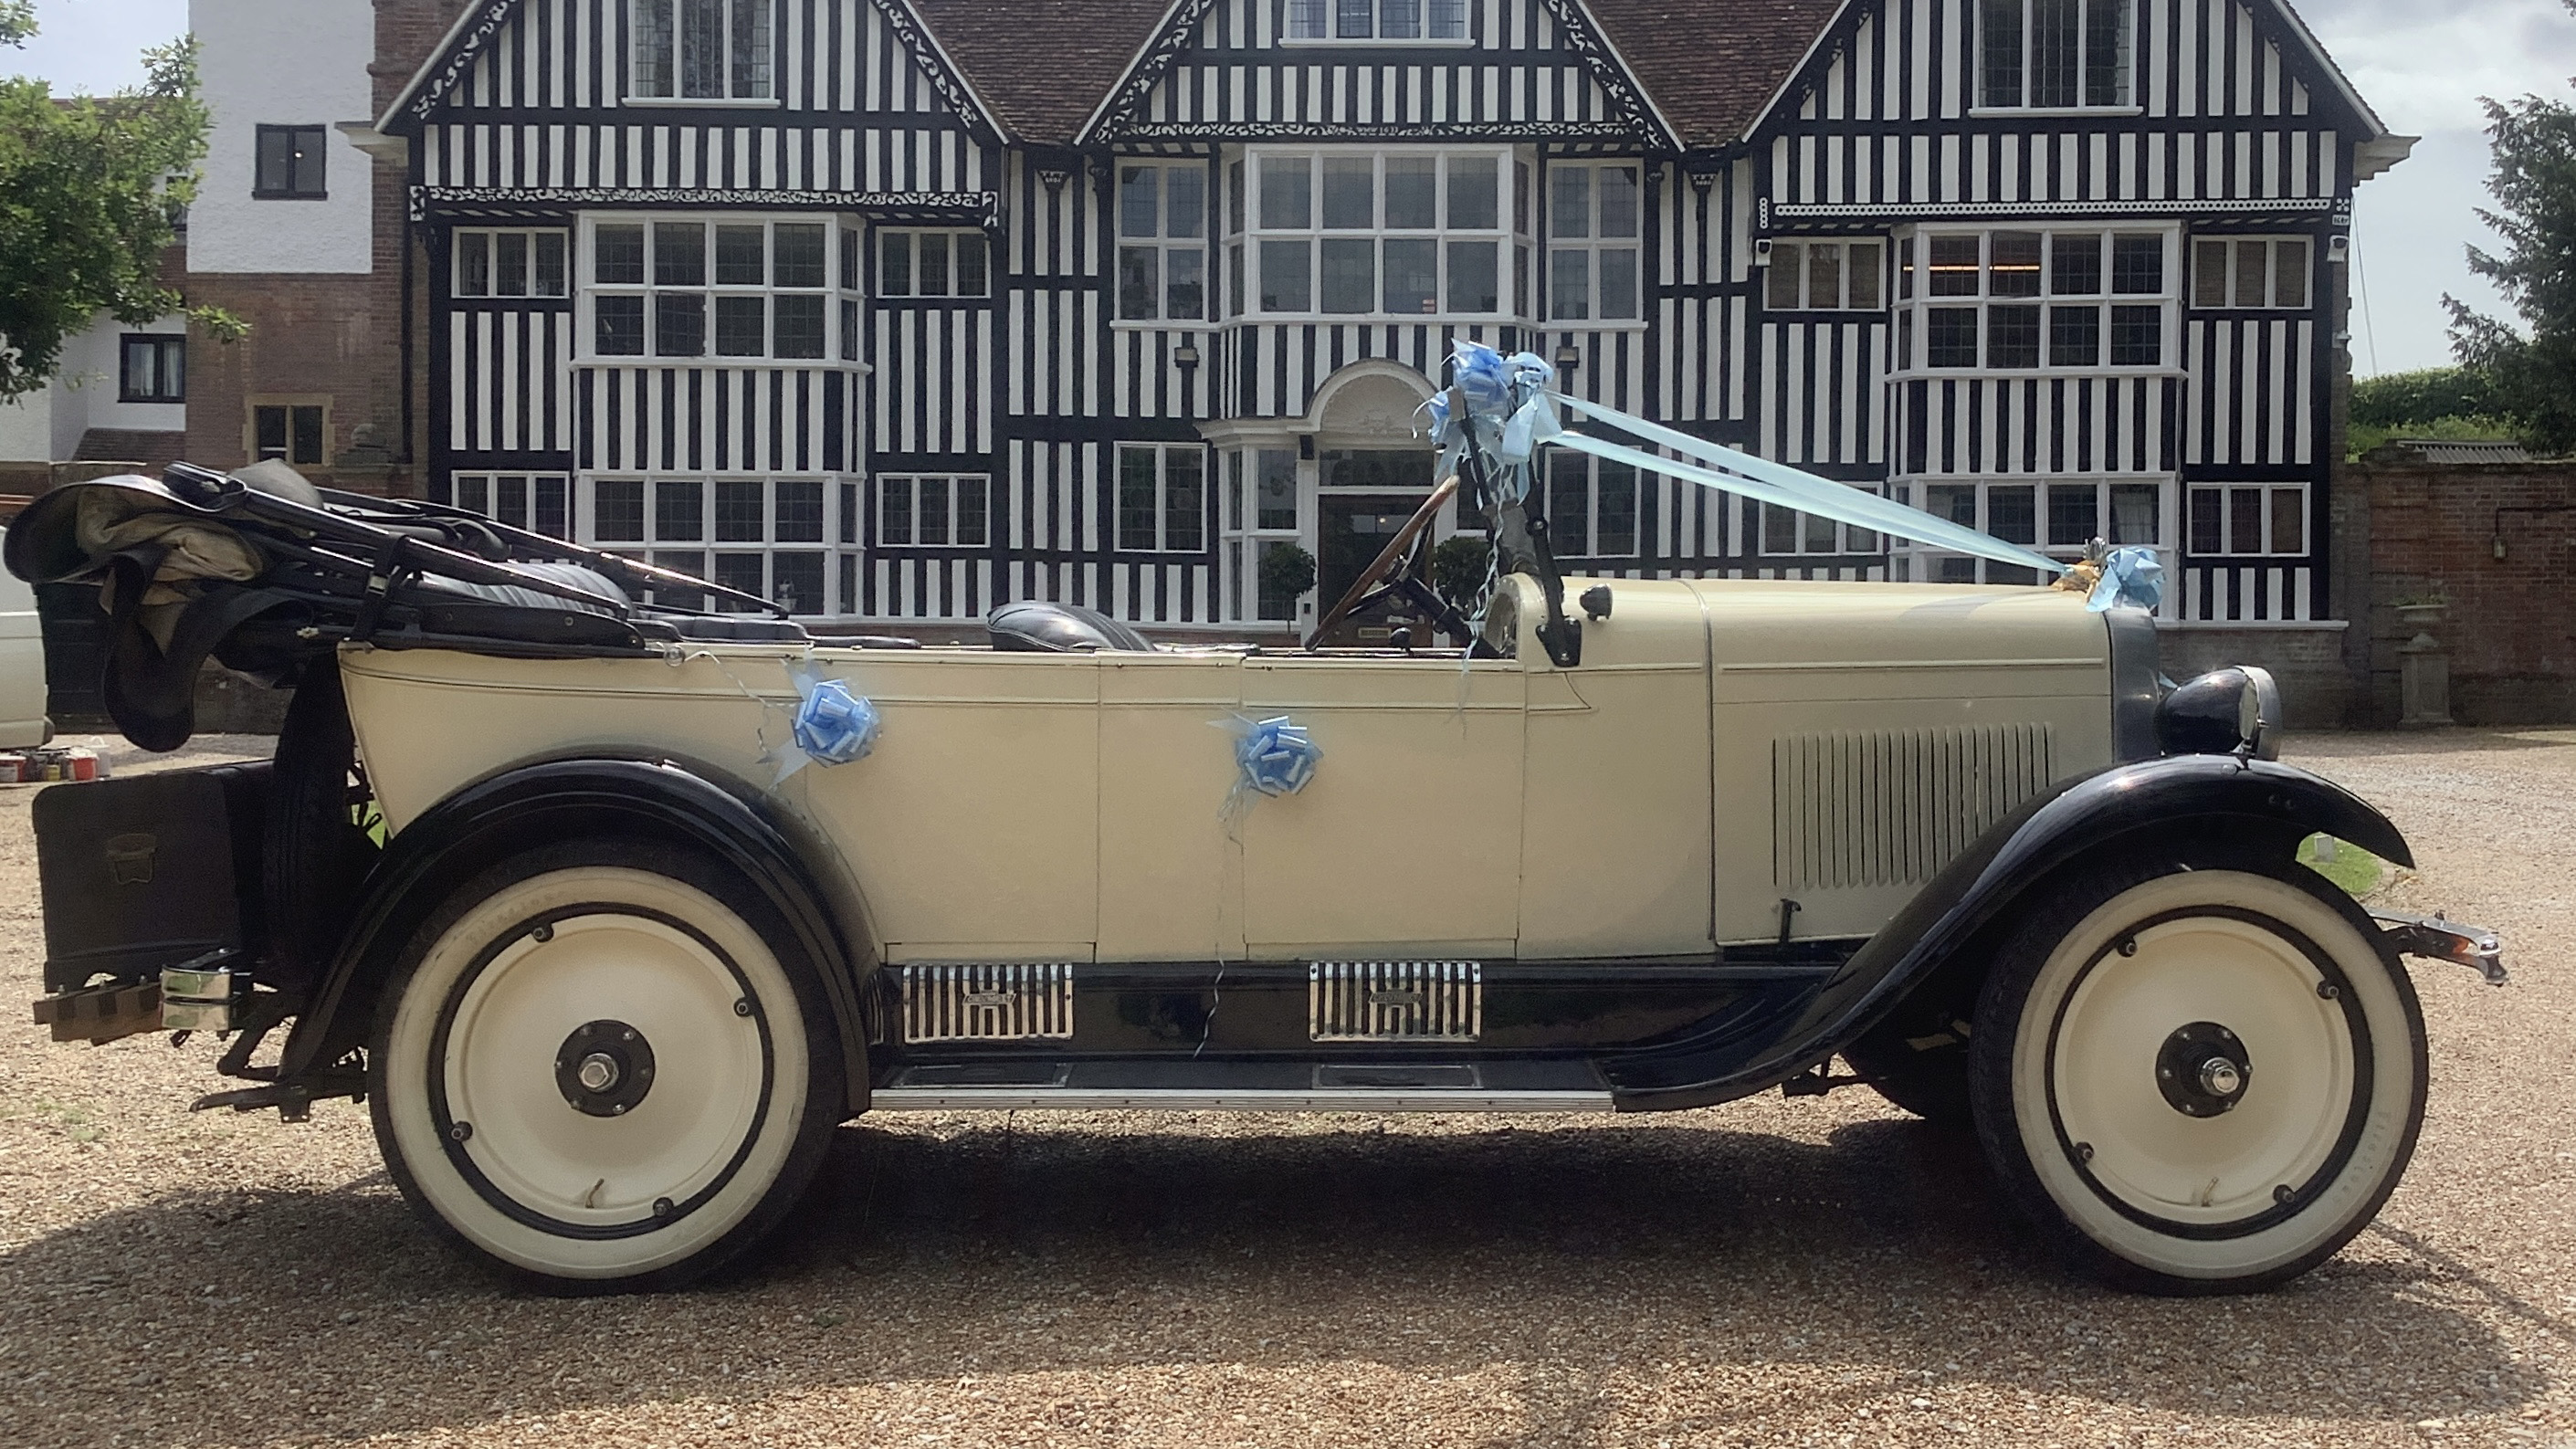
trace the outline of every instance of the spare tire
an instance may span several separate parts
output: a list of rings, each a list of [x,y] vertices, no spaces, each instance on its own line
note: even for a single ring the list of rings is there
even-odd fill
[[[321,980],[353,920],[362,884],[380,849],[357,820],[357,807],[367,798],[357,773],[354,737],[335,660],[327,655],[306,665],[286,714],[274,760],[273,793],[264,823],[262,901],[269,951],[262,976],[283,991],[308,991]]]

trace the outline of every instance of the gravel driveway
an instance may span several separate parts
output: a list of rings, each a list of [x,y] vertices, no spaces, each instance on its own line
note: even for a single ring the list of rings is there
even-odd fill
[[[2063,1277],[2000,1210],[1971,1149],[1854,1091],[1645,1118],[1061,1115],[873,1117],[843,1129],[823,1189],[772,1250],[711,1286],[657,1298],[556,1302],[497,1287],[431,1241],[381,1173],[362,1106],[320,1104],[309,1124],[183,1111],[214,1079],[212,1041],[53,1047],[20,1021],[0,1044],[0,1444],[1099,1445],[2337,1444],[2454,1442],[2576,1445],[2574,1122],[2576,730],[2294,738],[2292,755],[2388,808],[2424,858],[2389,898],[2501,927],[2517,984],[2495,992],[2464,969],[2418,965],[2436,1074],[2422,1147],[2384,1216],[2332,1264],[2269,1296],[2188,1303],[2119,1296]],[[1,1001],[13,1013],[38,992],[41,949],[27,788],[0,792]]]

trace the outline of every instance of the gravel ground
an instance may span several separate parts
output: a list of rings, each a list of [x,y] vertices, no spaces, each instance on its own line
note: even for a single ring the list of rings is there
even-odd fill
[[[2424,857],[2386,896],[2502,928],[2517,984],[2498,993],[2457,967],[2418,966],[2436,1077],[2416,1163],[2381,1219],[2336,1260],[2280,1292],[2189,1303],[2119,1296],[2063,1276],[2001,1212],[1973,1151],[1855,1091],[1639,1119],[1147,1116],[886,1117],[843,1128],[823,1188],[773,1248],[711,1286],[656,1298],[556,1302],[498,1287],[433,1243],[386,1182],[361,1107],[321,1104],[308,1125],[183,1110],[213,1079],[211,1042],[52,1046],[23,1025],[0,1039],[0,1444],[1190,1445],[2253,1444],[2576,1443],[2576,1260],[2570,951],[2576,732],[2454,732],[2297,740],[2293,755],[2389,808]],[[35,996],[42,947],[25,786],[0,796],[1,999]],[[261,742],[214,739],[192,752],[210,760]]]

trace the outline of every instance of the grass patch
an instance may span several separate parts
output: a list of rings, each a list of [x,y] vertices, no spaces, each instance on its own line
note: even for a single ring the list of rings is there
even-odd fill
[[[2377,856],[2352,844],[2324,834],[2316,834],[2302,841],[2297,852],[2297,860],[2320,874],[2355,898],[2365,897],[2377,889],[2387,877],[2389,866]]]

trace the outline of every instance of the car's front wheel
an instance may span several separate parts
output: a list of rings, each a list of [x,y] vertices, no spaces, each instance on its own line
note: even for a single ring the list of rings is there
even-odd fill
[[[503,862],[459,890],[432,915],[389,979],[369,1065],[374,1125],[391,1174],[409,1199],[475,1257],[557,1292],[669,1286],[697,1276],[742,1251],[783,1217],[813,1175],[840,1114],[839,1056],[814,964],[782,946],[792,939],[739,878],[699,854],[665,846],[595,840],[561,845]]]
[[[1972,1039],[1970,1083],[1980,1139],[2015,1203],[2078,1262],[2125,1285],[2169,1294],[2239,1291],[2290,1279],[2329,1257],[2373,1218],[2408,1163],[2425,1108],[2426,1050],[2420,1007],[2400,965],[2355,906],[2320,878],[2170,867],[2100,869],[2058,891],[2005,943],[1981,996]]]

